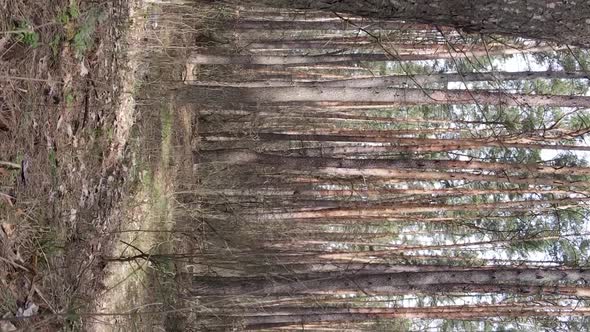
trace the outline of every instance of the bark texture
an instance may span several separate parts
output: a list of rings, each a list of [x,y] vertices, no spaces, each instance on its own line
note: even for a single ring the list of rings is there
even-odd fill
[[[590,107],[590,96],[542,95],[533,95],[475,90],[446,90],[399,88],[392,88],[302,87],[250,88],[226,88],[222,91],[218,88],[202,88],[190,87],[180,94],[180,100],[191,102],[202,100],[204,96],[214,97],[220,100],[237,100],[254,103],[321,102],[388,103],[399,105],[432,105],[451,104],[460,105],[471,104],[509,106],[522,106],[571,107]]]
[[[216,295],[260,294],[273,295],[320,294],[345,294],[354,293],[377,294],[401,294],[458,291],[504,292],[508,289],[515,293],[521,292],[527,295],[532,290],[531,286],[540,286],[553,287],[559,294],[559,287],[554,287],[564,283],[580,283],[590,279],[590,271],[585,269],[542,269],[509,268],[505,269],[474,270],[444,271],[410,272],[376,274],[359,274],[354,276],[344,275],[340,277],[301,279],[294,281],[282,281],[293,279],[292,276],[271,280],[264,278],[210,278],[197,278],[197,286],[203,280],[208,287],[200,288],[196,293],[200,295],[210,294]],[[581,287],[573,293],[579,296],[587,296],[589,292],[587,288]],[[571,294],[572,290],[568,289],[566,293]]]
[[[455,27],[469,33],[499,34],[547,40],[561,44],[563,43],[585,47],[590,46],[590,1],[572,1],[532,0],[528,1],[510,0],[484,0],[480,1],[464,0],[369,0],[365,1],[347,0],[334,1],[324,0],[319,1],[303,0],[288,1],[274,0],[264,1],[269,4],[302,9],[313,9],[349,13],[366,17],[382,19],[399,19],[414,22]]]

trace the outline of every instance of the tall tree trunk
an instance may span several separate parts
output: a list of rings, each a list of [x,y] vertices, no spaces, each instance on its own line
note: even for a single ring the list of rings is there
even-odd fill
[[[461,212],[485,210],[486,211],[503,211],[508,212],[514,209],[524,210],[528,209],[533,210],[538,206],[551,206],[555,208],[562,208],[572,204],[576,205],[582,202],[590,201],[590,198],[578,198],[574,199],[532,200],[510,201],[493,203],[471,204],[457,204],[453,205],[441,204],[407,204],[395,206],[369,206],[353,208],[352,207],[338,208],[328,208],[315,211],[302,211],[270,213],[265,215],[255,214],[261,220],[278,220],[307,219],[341,217],[359,218],[368,217],[380,217],[385,218],[405,215],[415,213],[422,213]]]
[[[532,140],[524,138],[513,139],[509,138],[503,139],[494,138],[484,139],[478,138],[444,139],[424,138],[402,137],[388,136],[386,131],[379,135],[363,135],[329,134],[289,133],[256,133],[258,139],[274,141],[276,140],[299,141],[340,142],[362,142],[385,143],[396,144],[397,151],[410,152],[440,152],[456,150],[465,150],[486,147],[519,148],[532,149],[574,150],[581,151],[590,151],[590,146],[580,145],[540,143],[539,140]],[[225,133],[221,132],[213,136],[202,136],[203,140],[209,140],[213,141],[230,139],[234,137],[239,136],[233,133]]]
[[[445,59],[488,56],[493,55],[503,55],[551,51],[555,48],[545,47],[523,49],[513,48],[504,48],[486,51],[474,51],[458,52],[446,49],[441,50],[439,53],[431,54],[375,54],[371,53],[365,54],[325,55],[315,55],[303,56],[293,55],[283,56],[261,55],[228,55],[212,54],[194,53],[188,58],[187,63],[209,65],[219,64],[263,65],[305,65],[335,63],[352,63],[360,61],[419,61],[439,59]]]
[[[449,271],[402,272],[396,273],[344,275],[339,277],[321,278],[320,274],[311,279],[301,279],[293,281],[293,276],[286,276],[272,279],[262,278],[197,278],[195,286],[205,286],[194,293],[197,295],[237,295],[241,294],[260,295],[333,294],[349,294],[354,293],[377,294],[411,294],[425,292],[445,292],[461,290],[465,292],[487,292],[500,293],[508,291],[504,287],[517,294],[528,294],[531,286],[553,287],[558,290],[558,285],[574,284],[590,280],[590,270],[577,268],[564,269],[538,268],[531,269],[521,268],[478,269],[468,270],[455,270],[449,267]],[[574,296],[590,296],[590,289],[584,287],[576,288]],[[482,287],[490,286],[491,290],[481,291]],[[566,294],[572,295],[569,289]]]
[[[397,21],[372,21],[365,19],[356,19],[342,20],[336,17],[330,18],[326,18],[319,20],[253,20],[249,19],[245,20],[240,20],[233,26],[235,29],[250,30],[295,30],[299,31],[306,30],[356,30],[360,26],[365,29],[370,30],[396,30],[400,31],[407,30],[412,30],[416,31],[425,30],[436,30],[431,25],[423,24],[414,24]]]
[[[318,1],[304,0],[264,0],[267,4],[283,7],[323,10],[346,13],[379,19],[398,19],[421,23],[455,27],[469,33],[492,34],[497,34],[547,40],[557,43],[563,43],[585,47],[590,47],[590,3],[583,1],[555,1],[551,2],[539,0],[531,1],[489,0],[484,2],[467,0],[407,0],[385,1],[376,0],[360,1],[353,0],[331,1],[322,0]]]
[[[293,308],[282,310],[277,307],[276,312],[271,308],[264,314],[258,312],[250,314],[244,314],[241,320],[247,329],[252,330],[275,328],[290,326],[297,326],[297,330],[315,330],[311,327],[305,328],[310,324],[316,323],[331,324],[342,322],[365,322],[396,318],[470,320],[501,317],[553,317],[586,316],[590,315],[590,309],[583,307],[525,305],[521,304],[506,304],[502,305],[475,305],[453,306],[442,306],[403,308],[332,308],[328,307],[320,308]]]
[[[316,81],[264,81],[242,82],[219,82],[205,81],[192,83],[193,85],[204,86],[220,86],[252,88],[263,87],[337,87],[360,88],[390,87],[397,86],[412,86],[437,83],[438,84],[445,84],[451,82],[468,82],[483,81],[496,82],[514,80],[531,80],[540,78],[547,79],[584,79],[588,78],[588,74],[584,72],[536,71],[527,71],[523,72],[500,72],[478,73],[450,73],[419,75],[402,75],[382,76],[363,78],[356,78],[340,80]]]
[[[537,107],[535,106],[554,107],[590,107],[590,96],[542,95],[533,95],[482,90],[448,90],[405,88],[348,88],[320,87],[287,87],[265,88],[226,88],[221,90],[213,88],[201,88],[189,87],[180,95],[181,100],[189,101],[194,100],[201,100],[205,97],[224,99],[230,98],[239,102],[262,103],[304,102],[323,102],[388,103],[399,105],[439,105],[443,104],[464,105],[478,104],[483,105]]]
[[[381,168],[404,168],[412,170],[459,170],[498,171],[502,173],[511,172],[522,172],[555,175],[559,174],[576,175],[590,175],[590,167],[555,167],[536,164],[485,162],[457,160],[411,159],[352,159],[321,157],[291,157],[269,154],[258,153],[247,150],[238,149],[234,150],[223,150],[201,151],[199,155],[204,161],[215,162],[226,162],[235,164],[246,163],[258,163],[276,165],[287,165],[291,168],[304,169],[309,167],[320,168],[332,167],[337,168],[362,168],[366,169]]]

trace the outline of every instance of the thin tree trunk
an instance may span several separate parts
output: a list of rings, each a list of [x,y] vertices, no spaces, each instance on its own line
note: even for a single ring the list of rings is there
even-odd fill
[[[490,138],[481,139],[479,138],[443,139],[421,138],[397,137],[387,136],[386,131],[379,135],[371,136],[366,134],[356,135],[332,134],[286,133],[256,133],[258,139],[274,141],[278,140],[297,141],[342,142],[362,142],[385,143],[397,144],[398,151],[409,152],[440,152],[456,150],[465,150],[486,147],[518,148],[535,149],[571,150],[584,151],[590,151],[590,146],[565,144],[557,144],[541,143],[537,140],[532,140],[524,138],[520,138],[516,140],[508,138],[504,139]],[[215,141],[217,136],[218,138],[237,136],[233,133],[226,133],[221,132],[211,137],[206,136],[202,139]]]
[[[190,102],[196,100],[201,101],[204,97],[235,100],[240,102],[261,103],[308,102],[320,102],[389,103],[397,105],[470,105],[474,104],[483,105],[535,107],[539,106],[546,107],[590,107],[590,96],[542,95],[535,95],[479,90],[448,90],[405,88],[381,88],[289,87],[263,88],[229,88],[220,89],[187,87],[179,99]]]
[[[588,74],[584,72],[569,72],[551,71],[541,72],[527,71],[525,72],[501,72],[479,73],[449,73],[422,75],[404,75],[382,76],[363,78],[356,78],[340,80],[318,81],[269,81],[235,82],[195,81],[190,83],[199,86],[217,86],[250,88],[271,87],[319,87],[317,88],[330,87],[369,88],[403,86],[412,86],[437,83],[438,84],[445,84],[451,82],[466,82],[485,81],[494,82],[514,80],[553,79],[584,79],[588,78]]]
[[[396,169],[405,168],[412,170],[461,170],[494,171],[503,173],[510,172],[524,172],[533,174],[562,175],[590,175],[590,167],[555,167],[536,164],[487,162],[456,160],[409,159],[352,159],[321,157],[291,157],[253,152],[249,150],[238,149],[234,150],[221,150],[201,151],[198,156],[207,162],[224,162],[236,164],[251,163],[256,163],[276,165],[287,165],[292,168],[303,169],[310,167],[321,168],[331,167],[336,168],[362,168],[367,169],[392,168]]]
[[[294,55],[282,56],[260,55],[228,55],[212,54],[194,53],[187,59],[187,63],[193,64],[212,65],[231,64],[240,65],[305,65],[335,63],[348,63],[362,61],[421,61],[439,59],[453,59],[469,57],[476,57],[496,55],[502,55],[519,54],[524,52],[531,53],[549,51],[555,50],[549,47],[540,47],[538,48],[519,49],[517,48],[507,48],[495,50],[458,52],[446,50],[433,54],[375,54],[371,53],[365,54],[323,55],[299,56]]]
[[[399,21],[372,21],[364,19],[350,19],[347,21],[334,17],[331,19],[326,18],[319,20],[272,20],[268,19],[264,20],[256,20],[250,19],[244,20],[240,20],[232,26],[236,29],[247,30],[295,30],[299,31],[312,30],[358,30],[359,26],[367,30],[388,30],[405,31],[403,30],[419,31],[423,30],[436,31],[433,26],[425,24],[418,24],[406,23]]]
[[[313,308],[309,309],[297,308],[274,314],[271,308],[265,315],[257,314],[247,315],[241,320],[247,329],[253,330],[284,327],[289,326],[297,326],[298,330],[305,328],[310,324],[317,323],[327,324],[328,323],[374,321],[378,320],[402,318],[409,319],[438,319],[469,320],[496,317],[553,317],[586,316],[590,315],[590,309],[582,307],[540,306],[528,306],[520,304],[512,304],[508,305],[490,305],[440,306],[417,308]]]
[[[402,272],[396,273],[347,275],[336,277],[292,280],[291,276],[271,280],[264,278],[198,278],[195,286],[201,286],[201,281],[205,287],[196,291],[194,295],[237,295],[241,294],[260,295],[332,294],[349,294],[354,293],[377,294],[409,294],[420,293],[422,289],[431,292],[445,292],[462,290],[466,292],[476,292],[486,286],[495,287],[495,292],[509,292],[517,294],[528,294],[531,286],[557,287],[566,283],[576,283],[590,280],[590,270],[581,268],[563,269],[537,268],[533,269],[515,268],[479,269],[455,271],[451,268],[447,271]],[[581,287],[576,289],[573,295],[568,288],[567,295],[590,296],[590,289]]]
[[[398,206],[380,207],[371,207],[371,206],[352,208],[327,208],[322,210],[314,211],[286,212],[272,213],[262,215],[256,214],[255,216],[261,220],[281,220],[319,218],[346,217],[354,218],[357,217],[381,217],[385,218],[389,217],[400,216],[411,213],[452,212],[460,212],[484,210],[487,211],[509,211],[514,208],[521,208],[534,210],[535,207],[548,205],[561,208],[572,204],[579,205],[580,203],[590,201],[590,198],[580,198],[576,199],[527,200],[503,202],[475,204],[458,204],[454,205],[432,204],[407,204]]]

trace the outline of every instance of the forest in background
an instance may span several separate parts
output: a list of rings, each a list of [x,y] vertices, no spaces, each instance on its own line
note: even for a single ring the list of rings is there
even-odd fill
[[[170,259],[183,262],[182,272],[176,275],[179,311],[172,315],[180,330],[439,331],[586,331],[589,289],[588,146],[585,138],[590,128],[588,85],[588,52],[579,45],[560,45],[550,38],[531,38],[531,34],[484,33],[408,20],[393,20],[370,10],[357,17],[351,9],[335,6],[334,10],[276,8],[224,2],[216,5],[200,24],[212,29],[198,34],[197,43],[186,52],[186,84],[175,91],[176,101],[194,106],[198,124],[194,154],[195,181],[184,181],[176,187],[177,231],[188,236],[198,224],[205,239],[198,250],[165,253],[149,259]]]

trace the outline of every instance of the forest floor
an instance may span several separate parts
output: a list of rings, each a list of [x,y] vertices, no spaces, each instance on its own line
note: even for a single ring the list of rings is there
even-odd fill
[[[129,318],[148,295],[143,290],[151,287],[147,279],[149,259],[120,262],[121,257],[153,252],[170,244],[169,234],[160,231],[171,228],[171,196],[176,169],[190,158],[191,112],[168,102],[167,97],[136,107],[136,95],[154,93],[147,82],[149,66],[143,62],[141,48],[147,31],[158,23],[150,21],[147,4],[140,0],[112,0],[101,2],[81,0],[58,0],[49,2],[26,0],[0,0],[0,163],[0,330],[24,329],[45,331],[62,330],[130,331],[137,321]],[[120,324],[123,319],[129,322],[128,328]],[[160,304],[163,299],[152,299]]]

